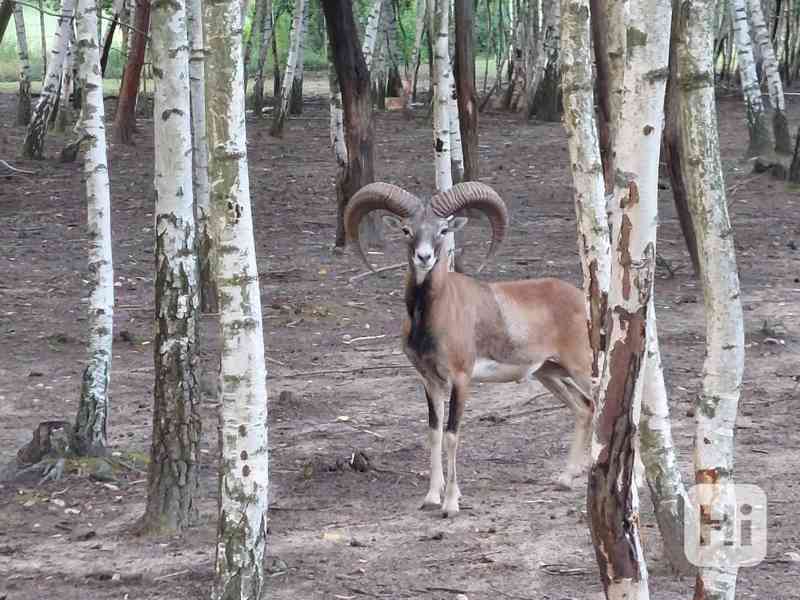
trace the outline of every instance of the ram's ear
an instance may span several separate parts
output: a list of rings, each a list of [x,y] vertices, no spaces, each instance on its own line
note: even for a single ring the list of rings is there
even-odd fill
[[[448,232],[455,232],[460,230],[466,225],[468,221],[468,217],[454,217],[448,221],[448,227],[447,225]]]

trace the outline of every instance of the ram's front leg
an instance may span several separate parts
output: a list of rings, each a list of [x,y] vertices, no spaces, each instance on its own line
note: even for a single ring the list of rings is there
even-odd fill
[[[442,506],[442,513],[445,518],[456,515],[459,511],[459,501],[461,494],[457,481],[456,462],[460,433],[460,425],[468,393],[469,385],[467,377],[458,377],[454,382],[451,393],[449,407],[449,413],[446,434],[446,444],[448,467],[444,502]]]
[[[429,489],[421,508],[426,509],[439,508],[441,504],[441,498],[445,485],[442,462],[443,416],[446,391],[439,386],[431,386],[425,385],[425,392],[428,409],[430,457],[430,478]]]

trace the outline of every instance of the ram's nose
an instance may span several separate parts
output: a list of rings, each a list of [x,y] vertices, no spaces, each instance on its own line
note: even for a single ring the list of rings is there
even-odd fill
[[[432,252],[416,251],[416,259],[422,264],[426,265],[430,263],[432,259]]]

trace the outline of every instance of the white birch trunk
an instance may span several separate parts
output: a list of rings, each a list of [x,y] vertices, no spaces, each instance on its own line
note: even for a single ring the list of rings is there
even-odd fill
[[[205,44],[208,51],[206,66],[207,112],[212,218],[217,246],[227,251],[217,253],[217,277],[220,301],[220,319],[222,344],[220,381],[221,399],[221,439],[220,492],[215,585],[212,597],[218,600],[250,600],[262,597],[264,586],[263,564],[266,547],[268,491],[267,396],[262,314],[248,175],[243,84],[242,15],[239,0],[229,0],[204,4]]]
[[[746,0],[729,0],[733,24],[739,70],[745,103],[750,142],[747,155],[751,157],[767,154],[771,151],[772,147],[769,130],[766,121],[759,82],[757,78],[746,8]]]
[[[344,128],[344,117],[342,105],[342,98],[335,66],[333,63],[332,51],[328,43],[329,67],[329,93],[330,121],[330,133],[331,145],[339,168],[342,169],[346,166],[348,159]]]
[[[428,21],[428,0],[417,0],[416,6],[415,27],[415,34],[412,58],[413,78],[411,89],[412,95],[416,94],[419,69],[421,65],[421,47],[423,34],[426,28],[426,24]]]
[[[433,108],[434,149],[436,189],[441,192],[449,190],[453,185],[451,166],[451,132],[452,124],[449,109],[450,84],[452,77],[448,43],[449,31],[449,0],[431,0],[431,31],[434,36],[433,47],[434,53]],[[450,233],[445,236],[445,246],[448,256],[448,270],[454,271],[454,235]],[[456,117],[456,127],[458,122]]]
[[[701,516],[724,515],[723,529],[732,536],[736,504],[729,484],[733,482],[735,423],[744,367],[744,345],[743,318],[733,236],[728,216],[722,167],[720,156],[713,82],[712,33],[710,29],[712,5],[708,2],[696,2],[683,14],[685,31],[678,46],[678,77],[681,93],[681,163],[685,176],[687,195],[698,243],[706,313],[706,355],[703,371],[703,388],[695,408],[696,431],[694,462],[696,483],[721,484],[720,493],[701,506]],[[699,569],[695,597],[701,600],[732,600],[735,596],[737,569],[727,547],[711,545],[714,556],[722,566],[718,568],[704,567]]]
[[[274,20],[272,0],[264,0],[264,19],[262,23],[261,45],[259,49],[259,53],[254,94],[254,106],[257,116],[260,116],[263,104],[264,82],[264,72],[269,50],[271,46],[274,27]]]
[[[44,140],[49,120],[57,99],[66,50],[70,41],[72,29],[72,18],[76,0],[63,0],[57,29],[54,35],[52,51],[39,99],[28,127],[23,145],[23,155],[27,158],[43,158]]]
[[[362,51],[368,70],[372,70],[372,61],[378,37],[378,32],[382,14],[383,0],[375,0],[372,8],[365,28],[364,39],[362,46]]]
[[[205,48],[203,38],[202,0],[189,0],[186,8],[190,50],[189,63],[189,84],[191,107],[194,210],[197,240],[201,311],[207,313],[216,313],[218,308],[216,282],[213,270],[214,256],[214,246],[211,228],[210,189],[208,170],[209,152],[208,148],[205,97]]]
[[[89,336],[88,361],[82,377],[82,388],[75,428],[76,451],[80,454],[101,454],[107,445],[107,426],[109,407],[108,391],[112,357],[114,289],[110,215],[111,211],[102,80],[100,73],[100,58],[96,22],[96,0],[79,0],[77,11],[77,44],[80,55],[79,64],[80,76],[84,83],[82,102],[80,135],[84,140],[84,172],[88,217],[89,260],[88,277],[90,290],[88,318]],[[50,66],[55,66],[59,59],[56,51],[60,42],[56,40]]]
[[[294,10],[290,36],[289,49],[285,71],[281,89],[281,93],[270,134],[277,137],[282,137],[283,133],[284,124],[288,110],[291,90],[294,80],[294,76],[296,67],[300,41],[302,37],[302,23],[305,10],[306,0],[295,0]]]
[[[76,40],[73,38],[67,48],[62,71],[58,112],[56,116],[56,131],[63,132],[67,130],[69,124],[72,119],[72,108],[70,100],[74,90],[74,76],[76,59],[75,46]]]
[[[608,332],[607,353],[599,387],[593,421],[589,499],[593,538],[602,580],[607,598],[649,599],[647,571],[639,531],[639,500],[633,465],[638,453],[636,440],[645,378],[648,312],[653,288],[658,198],[658,171],[669,48],[671,4],[668,0],[647,0],[628,5],[626,21],[627,41],[620,127],[616,147],[616,184],[611,208],[620,215],[610,221],[620,224],[612,230],[612,265],[605,325]],[[579,12],[586,18],[588,9]]]
[[[30,73],[30,63],[26,30],[24,21],[23,6],[17,2],[14,7],[14,14],[19,62],[19,80],[17,114],[17,125],[24,126],[28,124],[31,116]]]
[[[308,28],[309,10],[309,1],[306,0],[304,7],[301,23],[301,31],[297,43],[297,47],[296,66],[290,92],[290,113],[298,115],[302,113],[303,97],[304,58],[304,52]]]
[[[198,468],[200,425],[199,406],[194,369],[196,361],[196,316],[199,306],[194,217],[189,52],[185,1],[153,3],[151,16],[150,45],[154,82],[154,119],[155,257],[155,324],[154,359],[155,375],[153,421],[147,502],[144,518],[145,528],[152,532],[176,532],[188,527],[196,517],[194,498],[198,485]]]
[[[46,32],[43,0],[38,0],[38,7],[40,27],[41,52],[42,56],[42,88],[45,88],[46,75],[48,71],[48,56],[46,40]],[[63,2],[62,4],[62,13],[63,11]]]
[[[454,75],[451,63],[449,78],[448,114],[450,122],[450,140],[451,162],[451,171],[453,183],[458,183],[463,181],[465,172],[463,151],[461,140],[459,113],[456,88]]]
[[[564,107],[564,123],[567,134],[571,168],[575,190],[575,206],[578,228],[578,244],[583,274],[583,286],[587,301],[587,319],[590,343],[593,352],[592,375],[593,388],[596,392],[604,366],[605,348],[602,343],[606,336],[605,322],[610,284],[611,260],[608,223],[603,173],[594,107],[591,43],[590,39],[589,0],[562,0],[561,38],[562,42],[562,80]]]
[[[775,112],[773,116],[773,131],[775,139],[775,149],[780,153],[790,154],[792,150],[792,143],[785,112],[785,101],[783,87],[778,64],[770,38],[768,29],[765,22],[760,0],[748,0],[748,6],[750,10],[750,17],[752,21],[754,38],[763,58],[763,68],[768,84],[769,97]]]

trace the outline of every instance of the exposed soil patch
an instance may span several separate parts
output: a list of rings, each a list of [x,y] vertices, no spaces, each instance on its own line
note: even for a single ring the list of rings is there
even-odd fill
[[[249,155],[266,336],[269,364],[271,478],[269,556],[270,598],[456,598],[562,599],[596,597],[601,590],[586,522],[584,489],[561,493],[551,484],[565,460],[572,427],[570,413],[538,386],[479,385],[467,408],[459,468],[463,512],[452,521],[418,509],[427,489],[426,407],[417,376],[398,348],[402,313],[402,270],[347,283],[364,269],[353,252],[331,252],[335,229],[334,161],[329,146],[327,103],[310,99],[301,118],[290,119],[283,141],[268,137],[268,123],[248,119]],[[0,599],[187,599],[207,596],[213,573],[216,508],[216,407],[212,394],[204,403],[201,523],[181,538],[139,539],[129,529],[145,507],[143,460],[149,448],[152,383],[152,121],[141,120],[136,147],[110,147],[116,298],[110,441],[123,464],[115,466],[112,481],[94,481],[88,465],[76,465],[62,481],[0,486]],[[798,598],[800,527],[793,507],[798,495],[800,358],[800,195],[766,174],[755,175],[740,159],[746,144],[742,101],[733,97],[721,101],[721,140],[742,281],[748,352],[737,441],[738,481],[761,485],[769,497],[769,560],[739,574],[739,598]],[[6,125],[0,132],[0,157],[37,174],[0,178],[0,461],[10,461],[40,421],[74,419],[85,352],[86,246],[80,165],[16,160],[24,131]],[[510,206],[512,221],[508,240],[482,279],[557,276],[578,284],[580,276],[565,135],[559,124],[526,123],[508,114],[481,115],[481,170]],[[684,479],[690,481],[693,418],[686,416],[699,389],[704,349],[703,298],[691,271],[668,190],[662,192],[659,253],[679,270],[672,279],[661,268],[656,290],[660,337]],[[377,115],[377,176],[426,195],[433,187],[431,128],[420,109],[414,122],[394,113]],[[654,598],[688,598],[693,581],[672,578],[664,561],[646,491],[642,519]],[[214,320],[205,317],[202,383],[209,395],[213,392]],[[485,223],[469,224],[467,265],[476,266],[489,236]],[[378,262],[386,266],[402,259],[400,241],[394,238]],[[0,94],[2,123],[13,123],[15,97]],[[50,135],[46,153],[55,158],[67,140]],[[800,120],[800,104],[788,106],[793,130]],[[384,336],[349,343],[361,336]]]

